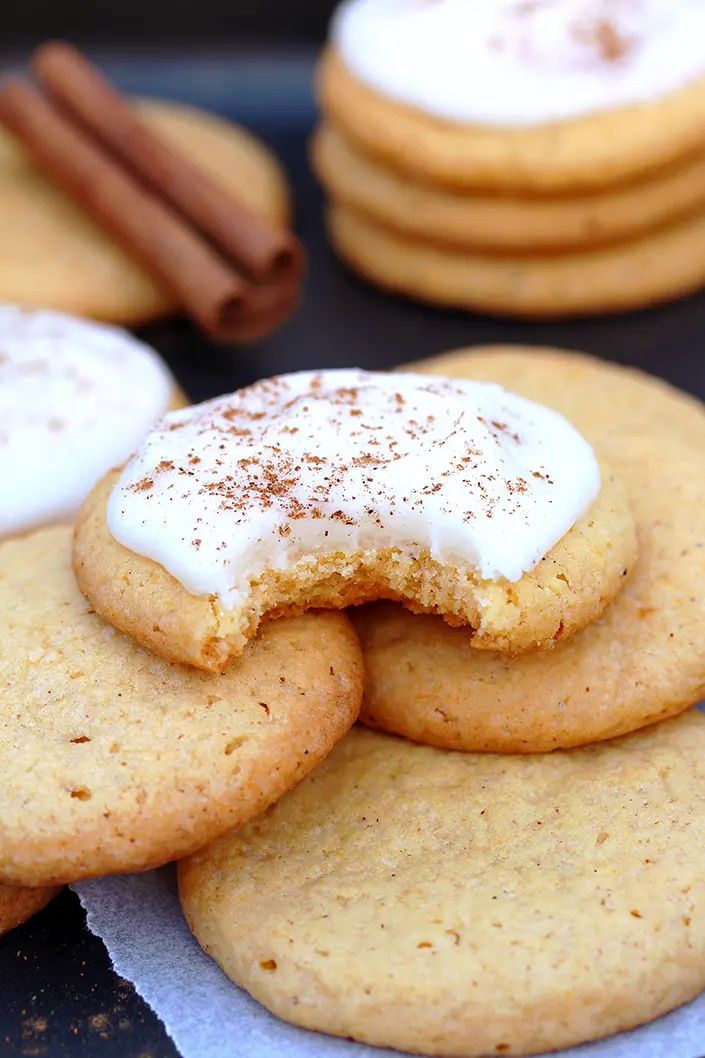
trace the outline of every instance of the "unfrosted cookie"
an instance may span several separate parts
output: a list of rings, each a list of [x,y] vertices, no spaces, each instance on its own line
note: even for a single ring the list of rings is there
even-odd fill
[[[72,520],[91,489],[109,469],[125,461],[163,414],[186,403],[166,365],[153,350],[119,329],[54,313],[0,305],[0,538],[25,533],[46,524]]]
[[[444,748],[506,752],[540,752],[612,738],[679,713],[705,697],[705,628],[702,599],[705,588],[705,453],[690,441],[675,437],[651,437],[622,434],[608,442],[608,456],[626,486],[637,526],[638,558],[623,590],[599,620],[546,654],[511,659],[471,650],[468,635],[433,618],[407,615],[402,608],[378,607],[353,613],[363,647],[366,669],[365,697],[361,717],[367,724]]]
[[[528,398],[553,408],[562,414],[593,442],[604,435],[643,434],[651,435],[672,434],[690,442],[697,448],[705,449],[705,405],[696,398],[641,370],[602,360],[586,354],[562,349],[496,345],[472,347],[456,350],[403,366],[399,370],[453,378],[466,378],[499,383]]]
[[[58,894],[60,888],[25,888],[0,886],[0,936],[19,926],[48,905],[53,898]]]
[[[233,980],[279,1017],[310,1029],[409,1052],[466,1058],[544,1053],[645,1023],[695,997],[705,986],[705,718],[695,713],[614,743],[535,758],[448,754],[356,728],[301,785],[255,822],[224,837],[179,866],[180,894],[187,921],[200,943]]]
[[[173,297],[161,288],[95,224],[31,165],[22,149],[4,130],[0,135],[0,300],[40,306],[131,326],[147,322],[175,311]],[[261,142],[243,128],[207,112],[175,103],[145,101],[138,103],[138,111],[152,129],[188,157],[247,206],[274,225],[283,227],[290,220],[290,201],[287,181],[277,160]]]
[[[560,4],[475,4],[450,0],[424,4],[413,0],[353,0],[340,7],[319,72],[318,93],[324,114],[370,153],[403,172],[447,186],[541,193],[572,193],[579,189],[596,189],[638,177],[701,149],[705,108],[705,63],[700,43],[705,32],[703,8],[686,0],[657,0],[647,5],[615,4],[607,0],[569,0]]]
[[[621,485],[605,466],[601,475],[593,452],[564,420],[497,387],[351,370],[284,375],[164,419],[121,474],[110,473],[86,502],[76,524],[74,562],[80,586],[101,616],[162,656],[219,672],[241,651],[263,617],[299,612],[312,606],[337,608],[381,598],[400,600],[412,610],[441,613],[449,623],[471,625],[473,647],[514,652],[548,648],[599,616],[621,587],[636,550],[632,517]]]
[[[522,197],[437,187],[425,181],[422,175],[400,174],[364,153],[332,125],[325,125],[318,131],[312,146],[312,161],[319,177],[332,199],[362,212],[381,225],[423,241],[459,248],[536,253],[541,250],[588,247],[615,242],[641,234],[705,206],[705,155],[701,153],[644,180],[589,194],[555,197]]]
[[[527,318],[558,318],[635,309],[693,293],[705,285],[705,210],[646,234],[618,244],[567,253],[508,255],[436,245],[394,232],[347,205],[335,203],[328,208],[328,229],[334,246],[343,259],[361,276],[392,292],[442,306]]]
[[[58,527],[0,546],[0,767],[3,795],[0,799],[0,881],[7,884],[47,886],[105,874],[148,869],[192,851],[231,827],[243,824],[301,779],[349,729],[359,709],[362,687],[360,648],[344,614],[313,614],[269,624],[225,676],[211,676],[161,661],[103,622],[77,590],[70,566],[70,530]]]

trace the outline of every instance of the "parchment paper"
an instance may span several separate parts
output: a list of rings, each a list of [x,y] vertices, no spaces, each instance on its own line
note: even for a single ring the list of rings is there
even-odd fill
[[[185,923],[179,905],[173,867],[159,871],[104,879],[73,886],[87,913],[88,927],[105,942],[116,972],[131,981],[160,1018],[184,1058],[388,1058],[399,1053],[374,1048],[297,1029],[277,1019],[229,981],[217,965],[202,952]],[[559,1053],[576,1058],[701,1058],[705,1053],[705,993],[689,1005],[641,1029]]]

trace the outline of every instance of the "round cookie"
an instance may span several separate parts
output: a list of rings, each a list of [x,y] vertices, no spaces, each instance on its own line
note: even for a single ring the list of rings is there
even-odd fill
[[[501,390],[400,375],[348,371],[303,373],[266,380],[238,393],[187,410],[159,424],[124,470],[109,473],[90,496],[75,523],[74,566],[80,588],[103,617],[161,656],[212,671],[224,671],[265,617],[287,615],[313,607],[338,608],[383,598],[401,601],[413,611],[441,613],[448,622],[472,627],[474,648],[512,653],[549,648],[599,616],[619,591],[636,552],[633,521],[622,485],[606,466],[600,478],[594,454],[564,421]]]
[[[538,753],[613,738],[681,712],[705,697],[705,625],[702,618],[702,593],[705,581],[705,454],[680,438],[625,436],[611,438],[607,450],[613,466],[626,486],[637,526],[638,559],[623,589],[601,619],[548,652],[511,659],[471,650],[468,634],[432,617],[408,615],[403,609],[383,606],[352,612],[365,657],[366,681],[361,717],[364,723],[442,748],[513,753]]]
[[[278,1016],[304,1027],[400,1051],[467,1058],[549,1052],[642,1024],[693,998],[705,987],[705,883],[702,866],[705,831],[705,717],[694,713],[614,743],[535,758],[448,754],[356,728],[302,784],[251,825],[226,836],[179,865],[180,894],[187,921],[202,946],[236,983]]]
[[[535,253],[543,249],[582,247],[613,243],[645,232],[705,206],[705,153],[647,179],[588,195],[545,198],[476,193],[432,186],[421,177],[408,174],[403,177],[350,144],[336,127],[325,124],[317,133],[312,144],[312,160],[315,171],[333,200],[359,211],[402,235],[450,247],[477,248]]]
[[[0,681],[4,689],[0,706],[0,770],[4,780],[0,810],[0,881],[6,884],[48,886],[111,873],[147,870],[193,851],[207,841],[254,816],[302,778],[346,732],[358,713],[362,689],[360,647],[344,614],[314,614],[270,623],[225,676],[211,676],[161,661],[106,625],[78,592],[70,567],[70,530],[56,527],[0,546]]]
[[[624,311],[656,304],[693,293],[705,285],[705,210],[640,237],[618,244],[573,253],[505,255],[453,249],[419,241],[383,227],[348,205],[332,204],[327,211],[328,229],[333,245],[345,262],[367,280],[392,292],[441,306],[526,318],[556,318]]]
[[[15,140],[2,130],[0,134],[0,223],[3,235],[0,245],[0,300],[45,307],[129,326],[140,325],[175,311],[172,296],[161,288],[76,206],[35,169]],[[189,157],[244,204],[276,226],[285,226],[290,218],[290,199],[286,179],[277,160],[262,143],[241,127],[201,110],[175,103],[142,101],[137,109],[151,129]]]
[[[0,936],[19,926],[48,905],[51,901],[60,891],[58,887],[41,889],[34,888],[16,888],[5,886],[0,886]]]
[[[585,436],[594,442],[606,434],[671,434],[705,447],[705,405],[696,398],[641,370],[604,361],[587,354],[559,349],[497,345],[456,350],[403,366],[399,370],[453,378],[457,377],[496,382],[527,398],[544,404],[560,412]]]
[[[700,152],[702,148],[702,126],[705,119],[705,77],[701,77],[678,90],[651,101],[564,120],[514,128],[443,120],[418,108],[387,97],[356,78],[335,50],[330,47],[322,58],[318,73],[318,95],[323,114],[364,151],[405,175],[448,187],[517,193],[558,194],[597,190],[637,178]]]
[[[152,349],[116,328],[53,313],[0,305],[0,538],[26,533],[43,525],[72,520],[92,487],[110,468],[125,461],[164,413],[187,403],[163,361]]]

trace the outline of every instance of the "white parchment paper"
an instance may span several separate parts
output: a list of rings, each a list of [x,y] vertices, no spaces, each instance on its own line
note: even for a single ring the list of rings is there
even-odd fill
[[[308,1032],[289,1025],[271,1015],[245,993],[234,986],[213,961],[203,954],[187,927],[179,906],[174,869],[166,868],[160,871],[103,879],[73,886],[86,910],[89,929],[104,941],[117,974],[130,980],[161,1020],[184,1058],[345,1058],[381,1058],[398,1054]],[[701,1058],[705,1053],[705,993],[694,1002],[648,1026],[598,1043],[585,1045],[560,1053],[576,1058]]]

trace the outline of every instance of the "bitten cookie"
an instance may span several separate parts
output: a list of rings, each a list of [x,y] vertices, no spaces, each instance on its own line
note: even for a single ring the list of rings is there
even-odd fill
[[[442,306],[526,318],[565,318],[586,314],[618,312],[650,305],[691,294],[705,285],[705,210],[692,214],[669,225],[619,243],[571,253],[509,255],[454,248],[410,238],[378,224],[359,210],[336,202],[328,208],[328,230],[337,253],[360,275],[389,291]]]
[[[70,567],[70,530],[58,527],[0,546],[0,685],[0,769],[4,791],[0,804],[0,881],[7,884],[47,886],[105,874],[144,870],[191,852],[210,839],[257,814],[299,780],[343,737],[358,714],[362,690],[362,666],[358,642],[344,614],[313,614],[269,624],[225,676],[211,676],[161,661],[103,622],[78,591]]]
[[[699,153],[686,162],[643,179],[591,194],[555,197],[527,196],[523,197],[438,187],[410,174],[401,175],[350,143],[336,127],[325,124],[318,132],[312,144],[312,163],[323,185],[334,200],[368,216],[375,223],[416,240],[457,249],[483,249],[533,255],[545,250],[589,248],[634,237],[695,212],[705,206],[705,154]]]
[[[0,936],[19,926],[48,905],[59,892],[59,888],[19,888],[4,886],[0,886]]]
[[[175,311],[172,297],[160,287],[99,228],[31,165],[21,147],[4,131],[0,135],[0,224],[3,234],[0,243],[0,300],[41,306],[129,326],[140,325]],[[248,207],[276,226],[285,226],[290,220],[290,198],[287,180],[277,160],[263,144],[243,128],[207,112],[174,103],[142,101],[137,104],[140,114],[153,130],[186,155]]]
[[[258,820],[207,847],[179,866],[180,894],[187,921],[200,943],[234,981],[282,1019],[314,1030],[403,1051],[460,1058],[553,1051],[642,1024],[694,998],[705,986],[705,881],[702,868],[705,843],[705,717],[694,713],[614,743],[534,758],[448,754],[356,728],[306,780]]]
[[[592,442],[606,435],[642,434],[651,436],[672,435],[680,437],[701,449],[705,446],[705,407],[701,401],[658,378],[632,367],[626,367],[582,353],[559,349],[496,345],[456,350],[403,366],[398,370],[454,378],[466,378],[499,383],[527,398],[554,408],[575,425]]]
[[[109,469],[123,462],[166,411],[184,406],[186,402],[165,364],[152,349],[118,329],[53,313],[0,305],[0,538],[25,533],[43,525],[71,520],[95,484]]]
[[[562,193],[601,188],[643,175],[701,151],[705,109],[705,62],[700,44],[705,28],[705,12],[686,0],[660,0],[647,6],[615,5],[607,0],[571,0],[558,6],[517,2],[488,6],[448,0],[438,3],[418,3],[414,0],[353,0],[340,6],[331,31],[331,44],[319,68],[318,93],[324,114],[362,148],[413,179],[422,176],[442,186],[521,192]]]
[[[622,436],[609,443],[609,457],[626,486],[637,526],[638,558],[623,590],[599,620],[546,654],[511,659],[471,650],[468,635],[434,618],[408,616],[402,608],[378,607],[353,613],[365,656],[366,679],[362,718],[368,724],[443,748],[505,752],[540,752],[612,738],[681,712],[705,697],[705,631],[702,601],[705,577],[705,456],[681,438]]]
[[[88,499],[75,526],[74,565],[80,586],[100,615],[161,656],[219,672],[241,651],[263,617],[299,612],[312,606],[337,608],[381,598],[400,600],[412,610],[441,613],[449,623],[471,625],[473,647],[511,652],[548,648],[599,616],[621,587],[635,554],[633,520],[621,485],[606,467],[601,474],[591,448],[564,420],[497,387],[351,370],[283,375],[165,419],[123,471],[109,474]]]

